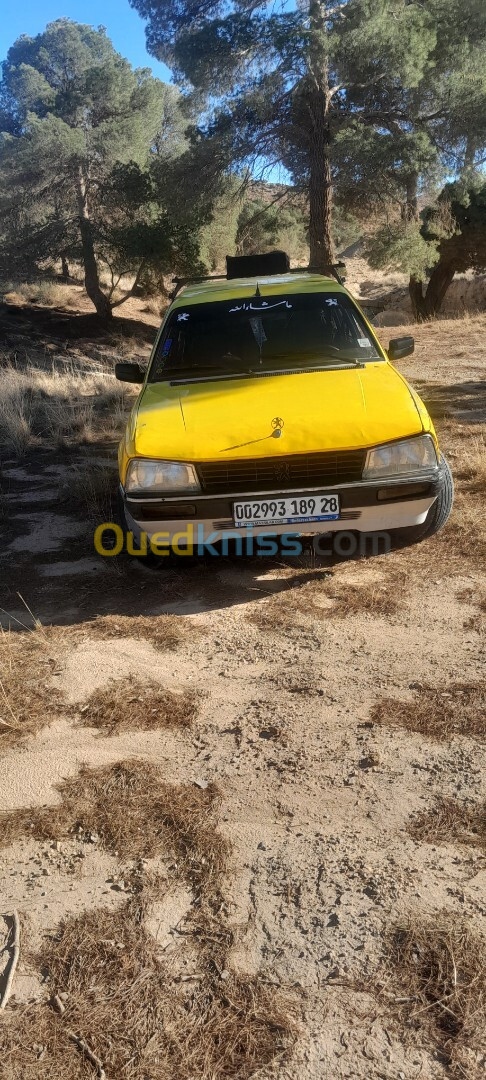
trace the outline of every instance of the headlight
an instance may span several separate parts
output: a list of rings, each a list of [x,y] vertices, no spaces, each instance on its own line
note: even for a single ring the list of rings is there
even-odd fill
[[[125,489],[128,494],[137,491],[151,491],[155,493],[188,493],[200,490],[200,485],[195,471],[192,465],[173,462],[142,459],[135,459],[130,462],[126,476]]]
[[[369,451],[363,473],[363,479],[386,478],[405,475],[418,475],[429,472],[438,467],[437,455],[433,439],[428,435],[418,436],[378,447]]]

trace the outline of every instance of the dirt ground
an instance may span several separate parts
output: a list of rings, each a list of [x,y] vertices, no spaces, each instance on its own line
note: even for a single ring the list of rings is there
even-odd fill
[[[456,684],[476,688],[484,681],[484,462],[486,317],[481,315],[414,328],[417,351],[399,367],[426,399],[456,478],[457,510],[443,533],[425,543],[372,558],[318,561],[309,550],[297,559],[209,559],[153,570],[128,557],[100,558],[91,543],[97,512],[69,482],[74,470],[113,469],[114,442],[52,450],[37,445],[21,459],[2,453],[0,512],[1,622],[4,671],[16,663],[18,641],[45,646],[46,664],[35,678],[42,708],[31,735],[0,750],[0,811],[27,810],[24,832],[3,848],[0,870],[0,906],[8,945],[11,912],[17,909],[22,923],[21,954],[3,1024],[13,1036],[25,1010],[45,1007],[55,988],[31,956],[63,920],[105,908],[115,913],[133,892],[134,859],[109,849],[100,835],[79,829],[39,839],[29,833],[28,815],[44,807],[54,816],[62,798],[59,787],[86,766],[97,769],[128,760],[159,766],[162,781],[203,790],[214,783],[222,794],[214,831],[227,841],[228,859],[222,882],[222,913],[228,944],[220,977],[258,979],[273,991],[283,987],[293,997],[298,1016],[295,1033],[285,1051],[250,1072],[196,1069],[190,1076],[257,1076],[262,1080],[323,1080],[328,1077],[379,1080],[481,1076],[485,1061],[477,1044],[465,1048],[458,1069],[414,1012],[413,999],[399,1015],[400,992],[392,978],[386,942],[394,928],[430,918],[453,926],[464,919],[479,941],[484,931],[486,873],[481,845],[448,838],[421,840],[409,831],[412,822],[446,796],[460,807],[479,807],[485,797],[481,744],[475,732],[434,737],[377,719],[374,709],[382,699],[421,702],[432,688],[445,692]],[[198,692],[197,718],[190,726],[107,732],[86,722],[89,698],[128,676],[178,694]],[[175,964],[183,949],[187,978],[198,976],[197,944],[188,952],[183,928],[189,925],[196,896],[167,853],[156,856],[166,889],[145,913],[145,929]],[[7,1078],[58,1076],[40,1037],[40,1049],[19,1072],[11,1048],[3,1059]],[[168,649],[150,639],[147,617],[176,624],[175,640]],[[8,731],[20,699],[6,694],[3,682],[0,717]],[[79,1077],[101,1075],[92,1061],[75,1050]],[[158,1071],[114,1073],[105,1062],[107,1080],[136,1076],[159,1077]],[[0,952],[0,970],[9,966],[11,949]]]

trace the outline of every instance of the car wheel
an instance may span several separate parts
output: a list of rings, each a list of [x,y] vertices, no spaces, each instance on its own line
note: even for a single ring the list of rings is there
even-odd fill
[[[424,522],[420,525],[392,531],[391,535],[395,546],[403,546],[420,541],[429,537],[440,531],[446,523],[452,510],[454,495],[454,485],[451,470],[445,458],[441,454],[442,476],[442,481],[437,498],[430,509]]]

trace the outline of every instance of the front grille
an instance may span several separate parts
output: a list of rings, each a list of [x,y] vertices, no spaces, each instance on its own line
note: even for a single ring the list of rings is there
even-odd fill
[[[309,487],[331,487],[360,480],[364,466],[366,450],[348,450],[265,458],[198,463],[196,466],[203,491],[207,494],[219,494],[260,491],[302,489]]]

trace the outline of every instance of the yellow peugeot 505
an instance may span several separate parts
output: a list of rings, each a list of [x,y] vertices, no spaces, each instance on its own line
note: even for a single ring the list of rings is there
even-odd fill
[[[256,535],[333,533],[342,530],[364,533],[399,531],[413,539],[437,532],[449,517],[453,496],[452,474],[439,449],[434,427],[422,400],[391,363],[413,352],[413,337],[394,338],[385,352],[360,308],[340,281],[309,271],[290,271],[286,254],[274,252],[266,255],[229,259],[226,279],[193,279],[174,297],[157,336],[146,374],[134,363],[117,364],[116,376],[123,381],[143,383],[119,449],[120,492],[126,526],[138,539],[143,533],[168,546],[190,526],[190,535],[216,542],[252,529]]]

